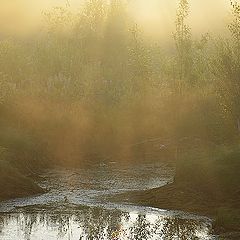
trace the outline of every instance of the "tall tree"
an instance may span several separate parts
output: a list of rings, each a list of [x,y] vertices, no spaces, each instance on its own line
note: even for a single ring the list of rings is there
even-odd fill
[[[184,87],[185,87],[186,83],[189,79],[190,70],[191,64],[191,44],[192,46],[191,33],[190,28],[186,22],[189,14],[189,4],[188,0],[179,0],[179,3],[177,12],[176,23],[175,21],[176,29],[174,35],[175,45],[176,43],[177,55],[177,80],[175,84],[176,90],[177,93],[181,95]]]
[[[99,61],[101,53],[102,43],[104,28],[106,18],[107,4],[105,0],[86,0],[83,10],[79,16],[78,22],[75,26],[75,33],[79,41],[81,42],[82,50],[84,52],[85,58],[86,63]]]
[[[225,115],[230,117],[236,124],[236,129],[240,132],[240,76],[240,6],[239,1],[230,1],[232,9],[232,21],[228,26],[230,31],[231,37],[230,39],[222,40],[217,43],[217,47],[216,56],[214,56],[213,65],[213,71],[215,75],[217,82],[217,89],[218,95],[220,99],[220,103],[223,109]]]
[[[134,91],[130,94],[136,95],[134,94],[139,94],[143,97],[146,93],[147,89],[151,85],[150,80],[151,76],[150,59],[150,54],[146,46],[145,45],[141,35],[141,33],[137,25],[133,25],[135,26],[130,29],[131,34],[129,50],[129,64],[128,69],[130,81],[130,82],[127,83],[132,87],[132,91]]]
[[[123,86],[123,81],[127,75],[127,67],[128,53],[127,49],[128,41],[128,19],[126,7],[125,2],[118,0],[111,0],[110,3],[107,17],[105,30],[104,35],[103,49],[102,64],[103,76],[106,86],[105,92],[107,97],[110,102],[112,101],[114,102],[119,100],[122,94]]]

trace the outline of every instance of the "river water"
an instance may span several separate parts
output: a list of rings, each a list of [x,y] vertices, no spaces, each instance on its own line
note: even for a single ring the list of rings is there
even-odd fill
[[[120,165],[115,162],[111,162],[106,164],[97,164],[91,167],[82,169],[56,169],[47,171],[42,174],[38,183],[49,190],[47,193],[37,196],[6,201],[0,204],[0,240],[82,240],[86,239],[91,240],[126,240],[145,240],[158,239],[169,240],[180,239],[184,240],[199,239],[207,240],[216,238],[211,234],[212,228],[210,219],[178,211],[171,211],[139,206],[123,203],[112,203],[107,200],[106,196],[128,191],[149,189],[165,185],[172,181],[174,172],[173,167],[165,163],[140,163],[136,166]]]

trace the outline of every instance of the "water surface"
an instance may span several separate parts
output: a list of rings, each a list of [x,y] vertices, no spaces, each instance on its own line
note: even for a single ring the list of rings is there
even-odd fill
[[[107,195],[134,190],[142,190],[162,186],[171,182],[173,177],[173,169],[170,165],[163,163],[152,163],[138,164],[138,166],[119,166],[114,162],[106,164],[99,164],[86,169],[55,169],[44,173],[39,181],[40,185],[50,190],[45,194],[38,196],[7,201],[0,204],[0,240],[39,240],[46,239],[51,240],[110,239],[126,239],[139,240],[144,239],[148,240],[153,239],[216,239],[211,234],[211,222],[209,218],[188,214],[183,212],[163,210],[149,207],[144,207],[122,203],[112,203],[105,199]]]

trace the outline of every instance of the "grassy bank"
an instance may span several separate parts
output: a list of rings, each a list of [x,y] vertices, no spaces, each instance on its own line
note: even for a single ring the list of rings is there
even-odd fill
[[[141,205],[151,206],[164,209],[179,210],[205,215],[214,219],[214,228],[217,233],[240,231],[240,193],[239,189],[240,175],[239,177],[240,164],[239,160],[240,156],[240,151],[236,149],[234,150],[226,150],[216,153],[206,153],[199,155],[199,153],[195,153],[195,159],[190,153],[187,159],[187,156],[178,160],[177,164],[175,180],[174,182],[162,187],[145,191],[140,191],[130,192],[118,195],[113,198],[114,201],[122,201],[140,204]]]
[[[44,189],[43,189],[36,184],[31,178],[25,176],[16,168],[11,166],[9,162],[4,161],[0,161],[0,201],[1,201],[14,198],[23,197],[24,197],[37,194],[44,193]]]

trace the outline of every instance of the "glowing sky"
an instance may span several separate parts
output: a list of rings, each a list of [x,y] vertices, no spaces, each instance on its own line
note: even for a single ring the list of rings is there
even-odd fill
[[[61,5],[65,4],[66,0],[0,0],[0,31],[7,33],[24,33],[37,28],[40,24],[41,14],[42,11],[48,9],[52,6]],[[143,26],[144,31],[154,36],[162,36],[171,34],[173,30],[175,16],[176,12],[177,0],[129,0],[130,4],[130,12],[136,21]],[[229,13],[229,0],[191,0],[191,16],[189,20],[194,32],[204,32],[211,31],[222,32],[222,27],[227,21]],[[72,8],[77,9],[81,7],[83,0],[69,0]]]

